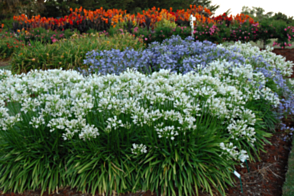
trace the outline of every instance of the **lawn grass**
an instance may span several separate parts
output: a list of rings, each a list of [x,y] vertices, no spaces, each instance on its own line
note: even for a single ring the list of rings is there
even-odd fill
[[[293,196],[294,194],[294,149],[292,148],[291,152],[290,150],[290,155],[288,161],[288,170],[287,172],[285,181],[283,187],[283,196]],[[294,139],[292,142],[292,147],[294,144]]]

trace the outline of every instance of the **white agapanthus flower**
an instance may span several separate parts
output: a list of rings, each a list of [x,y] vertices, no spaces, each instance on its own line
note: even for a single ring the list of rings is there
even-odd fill
[[[145,153],[143,154],[147,153],[147,147],[145,145],[141,144],[137,144],[133,143],[132,146],[131,150],[132,154],[138,155],[141,154]]]

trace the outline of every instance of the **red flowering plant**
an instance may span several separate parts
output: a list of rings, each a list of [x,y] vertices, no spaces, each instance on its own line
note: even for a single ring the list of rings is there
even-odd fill
[[[2,24],[0,25],[1,29],[0,27],[0,34],[2,31],[3,28],[4,30],[4,24]]]
[[[54,18],[49,18],[37,16],[34,16],[30,19],[23,14],[19,16],[14,16],[13,18],[14,20],[13,29],[15,32],[19,29],[23,28],[28,31],[33,28],[42,27],[46,29],[57,30],[74,29],[78,29],[81,33],[85,32],[91,28],[93,29],[102,30],[108,29],[110,25],[109,22],[111,17],[120,13],[124,13],[124,11],[113,9],[106,12],[102,7],[94,11],[87,11],[81,7],[74,10],[70,7],[71,14],[58,19]]]
[[[231,25],[229,24],[231,24],[233,20],[233,16],[231,14],[229,18],[225,12],[224,14],[214,17],[214,16],[210,18],[213,19],[216,23],[221,24],[225,23],[225,24],[227,27]]]

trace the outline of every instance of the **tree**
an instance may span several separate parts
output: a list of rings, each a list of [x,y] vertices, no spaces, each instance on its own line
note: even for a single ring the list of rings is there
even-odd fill
[[[280,12],[276,13],[275,14],[272,18],[274,20],[280,20],[284,21],[288,24],[294,25],[294,21],[293,17],[289,17],[286,15]]]
[[[242,8],[242,12],[240,13],[246,14],[253,18],[254,20],[259,21],[260,21],[265,18],[270,18],[273,14],[273,12],[268,12],[265,14],[264,15],[265,10],[263,8],[259,7],[252,7],[252,9],[251,9],[247,6],[243,6]]]
[[[17,15],[24,14],[28,16],[37,15],[41,13],[45,8],[43,5],[43,0],[0,0],[0,8],[2,15],[4,15],[5,18],[9,18],[13,16],[13,15]]]
[[[134,1],[132,0],[118,0],[120,1],[114,0],[47,0],[44,4],[46,8],[46,10],[43,14],[47,17],[60,17],[66,15],[70,13],[69,8],[74,8],[72,9],[83,7],[83,9],[89,10],[93,10],[100,9],[100,7],[104,7],[102,8],[106,10],[109,9],[113,9],[113,8],[125,10],[127,7],[128,3],[130,3]]]

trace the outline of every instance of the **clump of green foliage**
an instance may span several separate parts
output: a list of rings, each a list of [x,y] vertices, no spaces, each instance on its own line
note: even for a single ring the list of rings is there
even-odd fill
[[[105,50],[116,49],[123,50],[128,47],[137,50],[146,46],[141,42],[130,34],[127,33],[119,34],[113,37],[109,37],[104,34],[99,33],[91,34],[85,34],[83,35],[75,34],[69,39],[64,39],[56,42],[52,44],[45,45],[39,42],[31,42],[31,46],[24,47],[19,51],[19,55],[14,55],[11,62],[12,68],[12,73],[26,73],[33,69],[42,69],[44,70],[61,68],[65,70],[72,69],[79,67],[86,68],[83,64],[83,59],[85,59],[87,52],[93,50]]]
[[[25,44],[21,41],[17,40],[13,33],[4,32],[1,36],[0,34],[0,59],[6,59],[12,56],[13,53],[17,53]]]

